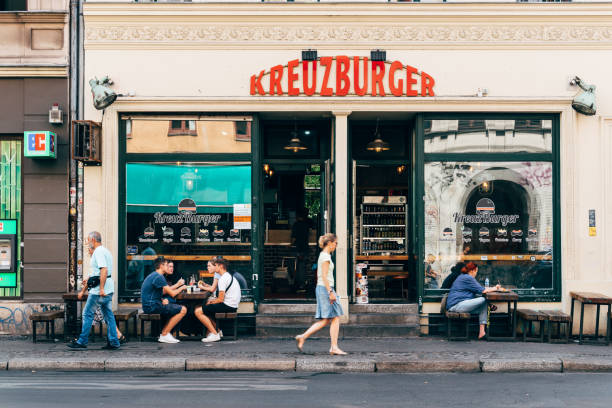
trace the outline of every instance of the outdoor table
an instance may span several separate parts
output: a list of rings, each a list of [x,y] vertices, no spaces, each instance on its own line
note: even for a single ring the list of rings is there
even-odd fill
[[[587,343],[592,344],[609,345],[610,339],[610,333],[612,298],[598,293],[588,292],[570,292],[571,302],[571,309],[570,334],[572,334],[574,317],[574,302],[577,301],[581,303],[581,309],[579,335],[579,344]],[[584,305],[596,305],[596,316],[595,335],[592,340],[583,340]],[[607,305],[608,309],[606,321],[606,335],[604,341],[598,341],[599,331],[600,309],[601,305]]]
[[[187,307],[187,314],[181,321],[178,326],[180,330],[180,328],[186,325],[193,324],[198,325],[198,327],[202,326],[201,329],[203,332],[203,327],[198,319],[195,317],[194,312],[195,309],[203,304],[211,295],[211,293],[207,291],[194,292],[188,293],[183,291],[174,298],[178,304],[181,304]]]
[[[517,316],[516,315],[518,298],[519,298],[518,294],[512,291],[494,291],[485,293],[484,296],[488,303],[492,303],[503,302],[507,303],[507,315],[509,327],[511,326],[512,335],[510,337],[506,336],[490,336],[491,326],[487,332],[486,337],[488,341],[515,341],[516,339]],[[496,313],[496,315],[501,315],[505,313]]]
[[[81,320],[78,308],[79,302],[86,302],[88,298],[88,294],[86,292],[82,297],[82,299],[78,299],[78,292],[69,292],[63,294],[62,297],[64,301],[64,310],[65,314],[64,321],[64,336],[66,340],[79,335],[81,330]]]

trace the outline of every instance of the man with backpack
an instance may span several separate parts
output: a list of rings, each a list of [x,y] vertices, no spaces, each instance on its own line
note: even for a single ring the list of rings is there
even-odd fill
[[[214,271],[220,275],[218,283],[218,294],[217,298],[207,300],[206,304],[195,309],[195,316],[205,327],[208,333],[206,337],[202,338],[202,342],[215,342],[220,340],[221,336],[216,327],[215,316],[216,313],[236,313],[240,302],[241,294],[240,284],[228,270],[228,263],[223,257],[215,257],[212,261]]]

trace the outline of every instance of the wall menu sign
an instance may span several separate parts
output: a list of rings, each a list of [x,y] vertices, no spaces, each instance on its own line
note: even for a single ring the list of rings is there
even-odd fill
[[[251,204],[234,204],[233,206],[234,230],[247,229],[251,229]]]
[[[351,56],[321,57],[314,61],[301,61],[297,59],[289,61],[286,65],[277,65],[251,76],[250,81],[250,95],[291,96],[345,96],[349,95],[358,96],[401,96],[416,97],[435,96],[434,91],[435,79],[425,72],[399,61],[370,61],[367,57]]]

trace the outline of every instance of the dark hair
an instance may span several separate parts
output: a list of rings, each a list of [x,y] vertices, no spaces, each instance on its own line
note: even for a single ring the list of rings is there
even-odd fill
[[[157,258],[156,258],[153,264],[153,266],[154,270],[158,270],[160,267],[162,265],[168,262],[168,260],[163,257],[159,257]]]
[[[216,256],[211,259],[211,261],[212,263],[217,266],[222,266],[224,270],[226,270],[227,271],[229,263],[228,262],[228,261],[221,256]]]
[[[472,262],[469,262],[461,269],[461,273],[466,274],[467,274],[474,270],[478,268],[478,266]]]

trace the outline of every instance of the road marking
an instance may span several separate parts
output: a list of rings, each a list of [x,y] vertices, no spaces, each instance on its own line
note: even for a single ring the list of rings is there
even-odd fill
[[[85,390],[154,390],[177,391],[301,391],[307,391],[306,381],[298,379],[292,380],[286,380],[275,378],[246,378],[242,379],[228,378],[194,380],[190,379],[182,380],[178,379],[166,380],[160,383],[152,383],[150,379],[128,378],[119,380],[105,378],[103,382],[84,381],[80,382],[69,379],[60,380],[56,378],[52,379],[35,379],[25,380],[18,378],[4,379],[0,384],[0,389],[20,389]]]

